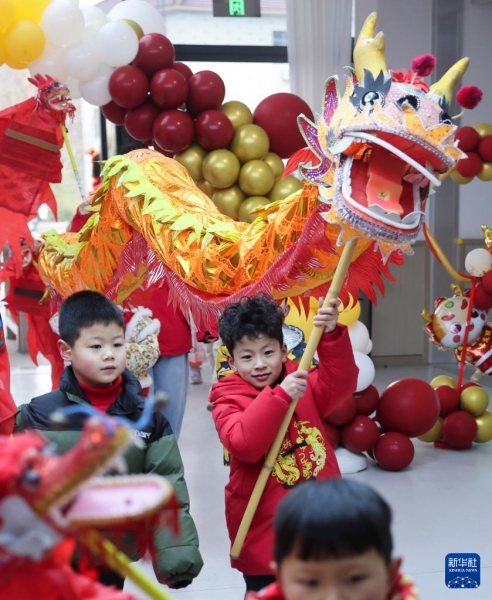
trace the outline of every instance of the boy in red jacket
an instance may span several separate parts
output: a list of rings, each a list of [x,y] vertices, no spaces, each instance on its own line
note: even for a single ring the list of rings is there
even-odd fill
[[[257,594],[252,591],[247,600],[313,600],[332,598],[348,600],[418,600],[416,589],[408,577],[398,572],[402,559],[392,557],[391,509],[381,496],[367,485],[346,479],[335,479],[328,481],[307,483],[300,486],[281,503],[275,517],[275,562],[273,566],[279,580]]]
[[[322,420],[356,390],[358,369],[355,364],[347,329],[337,324],[339,300],[334,299],[329,308],[320,308],[313,324],[326,328],[318,348],[319,368],[308,371],[299,371],[297,363],[288,359],[282,332],[284,314],[274,301],[262,294],[228,305],[219,320],[219,334],[229,352],[229,362],[235,372],[219,380],[211,389],[209,400],[212,404],[212,413],[220,440],[231,456],[230,478],[225,490],[226,518],[230,538],[233,542],[265,457],[293,398],[300,398],[239,557],[231,561],[232,566],[243,573],[247,590],[259,590],[275,580],[270,565],[273,558],[273,517],[280,500],[296,485],[308,479],[324,479],[341,476],[330,442],[325,438]]]

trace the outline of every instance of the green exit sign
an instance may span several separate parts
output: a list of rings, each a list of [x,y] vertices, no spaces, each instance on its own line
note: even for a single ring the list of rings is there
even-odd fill
[[[261,13],[260,0],[213,0],[213,13],[214,17],[260,17]]]

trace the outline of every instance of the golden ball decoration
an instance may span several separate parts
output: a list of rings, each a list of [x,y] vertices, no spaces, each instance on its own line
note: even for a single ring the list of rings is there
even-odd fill
[[[284,164],[281,158],[278,154],[272,152],[268,152],[263,160],[269,165],[274,173],[275,179],[277,179],[281,177],[283,173],[284,169]]]
[[[416,438],[423,442],[430,443],[435,442],[441,438],[443,417],[439,417],[437,421],[429,431],[422,435]]]
[[[455,168],[451,173],[450,176],[452,180],[456,183],[460,185],[462,185],[470,183],[473,179],[473,177],[471,178],[465,177],[460,174]]]
[[[263,159],[268,153],[270,144],[268,136],[264,129],[254,124],[247,124],[239,127],[235,132],[230,148],[232,152],[236,155],[242,165],[250,160]]]
[[[480,137],[483,137],[492,134],[492,124],[490,124],[485,122],[481,122],[473,126],[475,130],[479,133]]]
[[[468,387],[463,390],[460,395],[460,408],[468,412],[474,416],[477,417],[483,414],[487,409],[489,402],[489,397],[487,391],[483,388],[477,385]]]
[[[477,176],[481,181],[491,181],[492,179],[492,162],[484,162],[482,168],[480,172]]]
[[[231,122],[235,130],[244,125],[251,124],[253,123],[253,116],[249,108],[244,103],[237,101],[229,101],[222,105],[219,110],[227,116]]]
[[[455,389],[457,388],[457,385],[455,381],[452,377],[445,375],[439,375],[431,380],[430,385],[433,389],[435,389],[440,386],[449,386]]]
[[[275,182],[275,178],[272,170],[263,160],[251,160],[242,166],[239,175],[239,185],[247,196],[264,196],[270,192]]]
[[[144,34],[144,32],[140,25],[136,22],[130,19],[120,19],[120,21],[125,23],[129,25],[135,32],[139,40]]]
[[[293,193],[302,189],[303,185],[302,181],[292,176],[285,177],[287,178],[277,180],[269,194],[269,198],[271,202],[282,199],[286,198]]]
[[[198,188],[199,189],[209,197],[212,198],[212,196],[215,190],[213,186],[207,181],[205,179],[201,179],[195,183]]]
[[[486,443],[492,440],[492,412],[487,411],[475,419],[478,427],[477,433],[474,439],[474,442],[479,443]]]
[[[243,201],[239,209],[239,221],[247,222],[248,223],[252,223],[257,217],[256,215],[252,215],[251,212],[255,209],[260,207],[265,206],[271,202],[267,197],[261,196],[250,196]]]
[[[203,176],[214,188],[223,189],[231,187],[237,180],[241,167],[238,159],[233,152],[226,149],[219,149],[211,152],[204,158],[202,166]]]
[[[174,159],[187,169],[189,173],[195,182],[201,180],[203,177],[202,167],[203,161],[207,154],[207,151],[198,144],[193,143],[181,152],[175,155]]]
[[[245,195],[238,185],[234,185],[228,188],[217,190],[213,193],[212,198],[213,201],[219,210],[225,215],[235,220],[239,219],[240,206],[245,198]]]

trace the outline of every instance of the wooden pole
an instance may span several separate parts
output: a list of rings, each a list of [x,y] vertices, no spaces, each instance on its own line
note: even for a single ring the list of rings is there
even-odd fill
[[[276,460],[283,440],[296,407],[298,398],[293,399],[281,424],[278,432],[269,450],[245,511],[230,553],[231,558],[235,559],[239,557],[244,542],[267,482]],[[323,302],[323,307],[329,307],[331,300],[338,297],[353,256],[358,239],[354,236],[344,247],[329,290]],[[310,368],[313,357],[324,331],[324,327],[314,326],[299,365],[299,370],[306,370]]]

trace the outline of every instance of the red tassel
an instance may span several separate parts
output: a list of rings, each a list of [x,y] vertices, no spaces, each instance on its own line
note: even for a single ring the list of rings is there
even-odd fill
[[[475,86],[463,86],[457,93],[456,98],[458,102],[463,108],[468,109],[473,109],[479,104],[483,97],[483,93],[481,89]]]
[[[415,57],[412,61],[411,66],[413,71],[420,77],[426,77],[432,73],[436,65],[436,59],[433,55],[429,54],[425,54]]]

